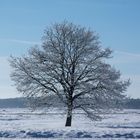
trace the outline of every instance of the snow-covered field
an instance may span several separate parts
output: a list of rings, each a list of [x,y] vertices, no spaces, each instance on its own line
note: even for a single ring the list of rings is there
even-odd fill
[[[22,138],[31,139],[35,139],[39,138],[39,140],[43,138],[49,138],[46,140],[54,139],[61,140],[70,139],[77,138],[75,139],[84,138],[81,140],[88,139],[104,139],[102,140],[108,139],[106,140],[113,139],[129,139],[127,138],[136,139],[140,139],[140,110],[123,110],[114,112],[107,114],[104,115],[104,119],[101,121],[92,121],[85,117],[85,115],[81,113],[77,114],[74,114],[73,118],[72,127],[68,128],[65,127],[65,121],[66,117],[63,113],[63,111],[59,111],[56,109],[34,111],[34,112],[28,109],[20,109],[17,108],[13,109],[0,109],[0,139],[5,138],[9,138],[13,139],[14,138],[18,139]]]

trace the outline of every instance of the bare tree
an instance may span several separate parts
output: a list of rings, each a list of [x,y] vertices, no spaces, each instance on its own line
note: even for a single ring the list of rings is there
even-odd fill
[[[99,117],[96,113],[102,110],[103,107],[108,106],[115,106],[113,105],[125,96],[120,93],[123,93],[130,84],[129,80],[127,81],[120,81],[120,72],[111,67],[110,65],[105,63],[105,60],[109,58],[112,52],[109,48],[103,49],[96,33],[89,30],[80,26],[75,25],[72,23],[64,22],[59,24],[55,24],[45,30],[41,47],[36,46],[30,49],[28,55],[19,58],[15,57],[11,57],[10,62],[13,69],[11,76],[15,83],[19,92],[28,97],[34,97],[39,105],[47,104],[47,97],[49,96],[56,95],[64,105],[67,109],[67,113],[66,126],[71,126],[72,116],[72,110],[79,108],[86,112],[88,116],[93,119],[98,119]]]

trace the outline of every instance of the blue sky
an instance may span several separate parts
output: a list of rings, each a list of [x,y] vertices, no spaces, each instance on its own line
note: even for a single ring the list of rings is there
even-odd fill
[[[61,22],[65,20],[84,26],[98,33],[103,47],[110,47],[114,51],[112,55],[114,57],[109,61],[115,68],[120,70],[124,79],[130,78],[132,83],[127,92],[125,93],[129,96],[135,98],[140,98],[140,38],[140,0],[11,0],[0,0],[0,98],[4,98],[20,96],[17,92],[9,76],[11,69],[7,60],[11,54],[15,56],[19,56],[26,53],[28,49],[36,44],[39,44],[45,28],[53,23],[57,22]]]

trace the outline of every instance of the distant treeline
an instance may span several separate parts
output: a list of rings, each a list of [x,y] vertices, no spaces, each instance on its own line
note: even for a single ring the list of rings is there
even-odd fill
[[[140,99],[126,99],[128,100],[124,101],[123,107],[125,108],[132,109],[140,109]]]
[[[25,108],[26,106],[26,99],[24,98],[9,98],[7,99],[0,99],[0,108]]]
[[[8,99],[0,99],[0,108],[26,108],[27,106],[27,102],[26,98],[10,98]],[[128,109],[140,109],[140,99],[128,99],[124,101],[122,107]],[[61,106],[61,104],[59,103],[57,104],[54,105],[56,106]]]

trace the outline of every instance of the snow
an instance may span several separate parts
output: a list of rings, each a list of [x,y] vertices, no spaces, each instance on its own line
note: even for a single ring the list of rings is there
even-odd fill
[[[66,117],[63,110],[59,110],[55,108],[47,110],[42,110],[32,111],[28,109],[23,109],[16,108],[12,109],[0,109],[0,138],[11,138],[22,139],[20,138],[32,139],[32,140],[37,138],[41,139],[42,138],[48,138],[47,140],[56,138],[57,140],[62,139],[60,140],[75,138],[75,139],[82,138],[82,140],[86,139],[100,139],[107,140],[115,138],[120,139],[120,140],[129,138],[134,139],[140,139],[140,110],[129,110],[131,109],[126,110],[116,111],[111,113],[107,113],[103,115],[103,119],[100,121],[92,121],[87,118],[86,117],[83,113],[75,113],[73,117],[72,127],[65,127],[65,123]]]

